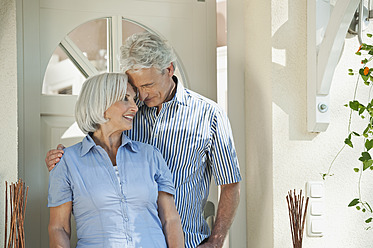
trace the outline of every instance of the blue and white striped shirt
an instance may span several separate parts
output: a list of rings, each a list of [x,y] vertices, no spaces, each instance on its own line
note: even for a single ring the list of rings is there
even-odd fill
[[[194,92],[184,88],[182,84],[177,83],[177,91],[172,100],[164,103],[158,115],[156,106],[151,108],[140,102],[139,110],[134,120],[132,130],[127,131],[127,135],[134,140],[150,144],[158,148],[162,154],[171,171],[176,190],[175,203],[181,218],[187,248],[194,248],[210,235],[210,231],[203,216],[203,212],[208,196],[212,174],[216,183],[220,185],[239,182],[241,177],[230,125],[227,116],[216,103]],[[173,81],[178,82],[175,76]]]

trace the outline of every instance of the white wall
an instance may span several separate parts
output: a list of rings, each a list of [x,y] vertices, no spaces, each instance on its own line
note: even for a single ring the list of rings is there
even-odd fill
[[[273,247],[273,207],[272,136],[272,100],[271,61],[271,2],[259,0],[238,0],[234,1],[227,1],[228,45],[228,111],[231,122],[242,173],[244,177],[241,189],[241,204],[234,225],[242,221],[245,215],[241,214],[241,208],[245,207],[246,215],[246,245],[240,244],[231,248],[242,247],[265,248]]]
[[[3,244],[4,240],[4,229],[3,231],[4,221],[5,181],[14,182],[17,180],[17,69],[16,58],[17,54],[16,47],[16,10],[15,1],[11,0],[0,0],[0,86],[0,142],[0,225],[0,244]]]
[[[336,70],[332,84],[330,109],[331,113],[331,121],[327,132],[316,134],[308,133],[306,125],[307,108],[306,93],[306,10],[306,1],[272,0],[272,65],[270,69],[272,77],[272,90],[272,103],[273,171],[274,248],[291,247],[291,238],[287,205],[285,197],[290,189],[305,189],[305,183],[310,180],[322,180],[320,173],[325,172],[336,154],[342,146],[347,133],[348,118],[349,110],[343,106],[353,97],[355,78],[347,75],[347,69],[355,67],[360,65],[358,58],[354,54],[359,46],[356,38],[346,40],[345,47],[341,60]],[[357,190],[358,174],[353,172],[353,168],[361,165],[358,161],[359,153],[354,153],[351,149],[346,148],[336,162],[333,170],[334,176],[328,178],[325,182],[326,196],[325,200],[326,208],[325,218],[326,222],[326,230],[323,238],[314,238],[306,237],[303,244],[304,248],[343,247],[371,247],[373,240],[372,231],[364,231],[364,215],[352,208],[347,207],[350,201],[357,196]],[[363,193],[367,200],[373,201],[373,187],[372,172],[366,172],[363,178]],[[368,92],[366,87],[362,87],[359,92],[366,97]],[[373,24],[371,24],[371,34],[373,31]]]

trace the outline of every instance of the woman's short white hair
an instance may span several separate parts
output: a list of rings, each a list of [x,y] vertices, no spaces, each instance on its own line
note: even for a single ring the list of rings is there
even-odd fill
[[[83,84],[80,95],[78,98],[75,109],[75,118],[80,129],[85,133],[94,132],[98,129],[100,125],[108,121],[104,116],[105,111],[114,103],[125,98],[127,87],[128,78],[126,74],[122,73],[105,73],[97,75],[88,78]]]
[[[171,62],[175,68],[176,56],[171,46],[157,35],[151,33],[147,31],[140,33],[136,33],[131,36],[127,38],[124,45],[121,48],[121,67],[123,72],[126,72],[128,70],[139,70],[154,67],[162,71],[170,66]]]

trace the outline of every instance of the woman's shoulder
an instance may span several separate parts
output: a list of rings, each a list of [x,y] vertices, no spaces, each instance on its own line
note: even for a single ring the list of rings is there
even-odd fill
[[[143,142],[131,140],[132,145],[136,148],[140,150],[152,150],[156,149],[155,147],[149,144]]]
[[[78,151],[82,146],[82,142],[78,142],[78,143],[72,145],[65,148],[64,149],[65,154],[66,152],[71,153]]]
[[[63,149],[64,152],[62,157],[61,159],[52,170],[51,172],[56,171],[56,170],[60,172],[70,170],[71,170],[72,165],[74,168],[75,164],[76,158],[78,158],[79,155],[80,157],[81,145],[82,147],[81,142],[75,144],[70,146]]]
[[[63,157],[68,158],[75,157],[81,154],[82,144],[82,142],[77,142],[79,143],[74,144],[63,149],[64,153],[63,152]]]

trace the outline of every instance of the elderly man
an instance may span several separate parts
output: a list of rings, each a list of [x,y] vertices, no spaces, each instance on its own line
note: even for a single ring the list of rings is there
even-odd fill
[[[133,123],[133,129],[127,132],[128,136],[134,140],[150,144],[158,148],[165,159],[172,174],[176,190],[175,199],[176,207],[180,215],[185,237],[186,247],[190,248],[199,247],[222,247],[225,238],[234,218],[239,201],[239,182],[241,178],[231,130],[228,118],[216,103],[190,90],[183,87],[174,74],[176,57],[172,49],[167,43],[157,36],[147,32],[132,35],[121,48],[121,61],[122,69],[129,77],[129,82],[138,89],[139,99],[139,109]],[[214,227],[211,232],[203,216],[203,211],[207,200],[212,174],[216,183],[221,186],[221,190]],[[63,152],[59,150],[52,150],[47,153],[46,162],[50,171],[58,161]]]

